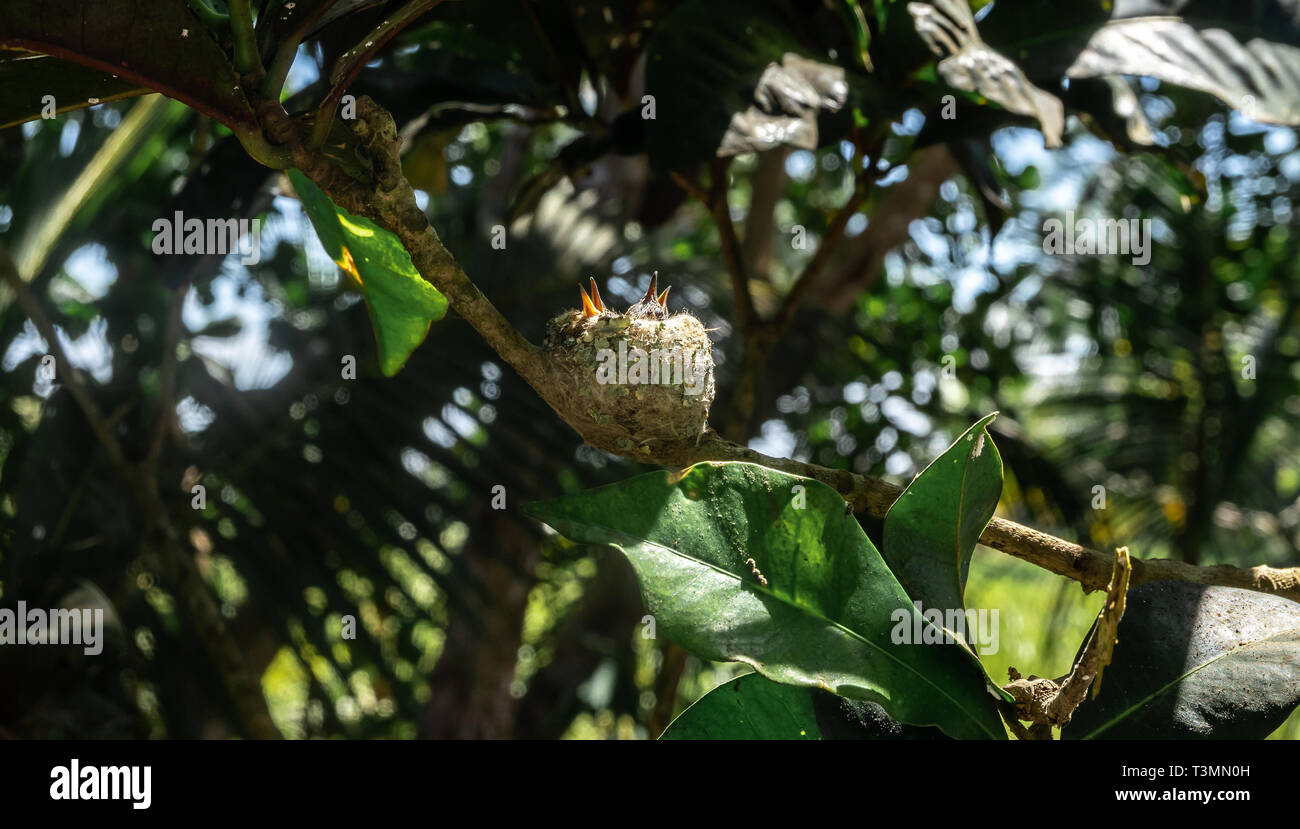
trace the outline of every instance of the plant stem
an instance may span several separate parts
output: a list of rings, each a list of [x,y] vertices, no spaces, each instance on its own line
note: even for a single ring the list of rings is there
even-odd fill
[[[240,73],[246,75],[262,71],[262,63],[257,47],[250,0],[230,0],[231,22],[234,39],[234,63]]]

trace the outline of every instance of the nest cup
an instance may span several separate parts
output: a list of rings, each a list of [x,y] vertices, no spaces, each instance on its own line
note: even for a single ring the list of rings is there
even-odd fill
[[[561,314],[548,323],[545,343],[553,385],[554,404],[589,444],[614,454],[649,457],[687,442],[695,444],[706,428],[709,408],[715,396],[714,367],[709,337],[701,321],[688,313],[679,313],[662,320],[639,319],[623,315],[585,316],[577,310]]]

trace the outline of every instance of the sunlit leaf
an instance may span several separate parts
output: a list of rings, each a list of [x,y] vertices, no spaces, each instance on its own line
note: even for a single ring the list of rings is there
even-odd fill
[[[1288,125],[1300,124],[1300,48],[1255,37],[1243,43],[1230,32],[1217,28],[1198,28],[1174,17],[1114,20],[1094,33],[1083,51],[1067,71],[1068,76],[1078,78],[1123,75],[1148,76],[1180,86],[1210,93],[1255,121]]]
[[[982,41],[966,0],[936,0],[932,3],[908,3],[908,9],[914,19],[918,33],[934,53],[942,57],[938,65],[939,74],[954,88],[976,93],[1014,112],[1035,117],[1039,119],[1047,148],[1060,146],[1064,120],[1064,107],[1060,99],[1030,82],[1020,67]]]
[[[928,609],[957,610],[964,608],[964,591],[971,556],[978,539],[995,511],[1001,493],[1003,468],[1001,459],[986,428],[997,414],[990,414],[978,421],[927,467],[910,485],[890,509],[884,523],[883,556],[907,593]]]
[[[1083,703],[1062,733],[1062,738],[1145,739],[1263,739],[1283,723],[1300,702],[1300,604],[1283,598],[1240,589],[1171,582],[1153,582],[1130,591],[1112,664],[1106,668],[1098,696]]]
[[[845,513],[843,499],[827,485],[750,464],[705,462],[677,473],[655,472],[581,494],[525,507],[574,542],[610,544],[624,553],[637,571],[646,605],[657,620],[658,630],[686,649],[706,659],[743,662],[770,679],[879,703],[893,719],[913,725],[937,725],[952,737],[1004,739],[1006,734],[984,674],[968,653],[950,640],[924,644],[892,636],[901,625],[926,624],[854,517]]]
[[[785,145],[813,149],[819,145],[817,114],[841,109],[850,93],[843,68],[800,56],[802,47],[780,20],[747,3],[730,0],[692,0],[675,9],[657,30],[647,52],[646,89],[655,99],[655,117],[646,119],[646,141],[653,165],[664,170],[680,170],[715,156],[730,156]]]
[[[395,235],[364,218],[354,216],[335,204],[301,172],[291,169],[289,176],[327,253],[352,280],[367,302],[378,345],[381,370],[387,377],[397,374],[413,351],[423,342],[432,321],[440,319],[446,311],[447,299],[419,275],[407,252]]]

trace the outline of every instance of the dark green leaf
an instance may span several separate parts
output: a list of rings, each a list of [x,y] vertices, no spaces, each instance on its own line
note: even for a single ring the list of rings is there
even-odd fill
[[[1178,18],[1144,18],[1111,21],[1096,32],[1066,74],[1074,78],[1123,75],[1146,76],[1211,94],[1255,120],[1274,124],[1300,125],[1300,48],[1259,38],[1242,42],[1222,28],[1198,28]]]
[[[687,169],[710,158],[763,150],[782,144],[811,149],[818,147],[817,113],[838,110],[847,100],[848,88],[842,68],[801,57],[802,47],[778,18],[739,0],[691,0],[674,10],[657,30],[647,53],[646,91],[655,97],[655,117],[646,121],[647,147],[654,167],[663,171]]]
[[[997,416],[995,412],[979,420],[913,481],[887,513],[883,533],[884,558],[908,594],[926,607],[944,611],[964,609],[964,590],[973,549],[995,510],[1001,494],[1003,469],[1001,458],[987,431],[987,425]]]
[[[1039,119],[1047,148],[1061,146],[1061,134],[1064,127],[1064,107],[1059,98],[1033,84],[1017,64],[985,43],[981,38],[966,0],[935,0],[930,3],[910,2],[907,7],[914,19],[917,32],[935,54],[941,57],[937,67],[940,75],[953,88],[976,93],[1014,112],[1033,116]]]
[[[419,275],[405,249],[395,235],[362,217],[356,217],[336,205],[313,183],[297,170],[291,170],[289,176],[327,253],[353,280],[366,299],[379,348],[381,370],[387,376],[396,375],[410,355],[424,340],[431,322],[442,318],[447,306],[446,298]]]
[[[659,739],[669,740],[700,739],[945,739],[939,729],[902,725],[892,719],[874,702],[847,699],[819,690],[775,683],[757,674],[748,674],[723,684],[705,695],[675,719]]]
[[[1084,702],[1062,733],[1062,738],[1168,739],[1183,738],[1262,739],[1282,724],[1300,702],[1300,604],[1282,598],[1239,589],[1170,582],[1153,582],[1131,590],[1112,664],[1105,669],[1098,698]]]
[[[28,54],[0,61],[0,129],[42,117],[44,95],[53,96],[56,113],[61,113],[144,94],[150,91],[138,85],[91,68],[39,54]]]
[[[674,719],[659,739],[668,740],[711,739],[820,739],[822,735],[817,725],[811,689],[771,682],[758,674],[748,674],[723,684],[705,695]]]
[[[880,703],[892,718],[912,725],[937,725],[952,737],[1004,739],[1005,731],[982,669],[966,650],[952,642],[894,643],[892,633],[908,624],[927,626],[854,517],[845,514],[843,499],[830,487],[814,481],[743,463],[702,463],[677,473],[655,472],[587,492],[525,507],[528,514],[541,518],[574,542],[611,544],[623,552],[636,569],[645,600],[661,631],[684,648],[706,659],[744,662],[770,679]]]
[[[121,78],[124,83],[148,87],[180,101],[233,128],[253,128],[256,123],[253,111],[242,93],[236,71],[211,33],[200,23],[184,0],[152,0],[146,13],[136,0],[6,0],[0,19],[0,46],[15,46],[69,60]],[[103,86],[102,76],[90,75],[89,89],[74,97],[87,99]]]

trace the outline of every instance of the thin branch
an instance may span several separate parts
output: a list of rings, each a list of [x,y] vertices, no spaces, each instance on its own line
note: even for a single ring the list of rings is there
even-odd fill
[[[1102,672],[1112,659],[1119,624],[1124,614],[1132,569],[1128,548],[1122,546],[1116,552],[1112,577],[1107,589],[1108,594],[1083,650],[1067,676],[1057,680],[1034,676],[1023,678],[1013,666],[1008,672],[1011,682],[1002,688],[1014,699],[1015,718],[1032,723],[1029,729],[1012,729],[1019,739],[1051,739],[1053,726],[1061,727],[1067,725],[1091,686],[1094,699],[1100,689]]]
[[[718,231],[722,257],[732,285],[735,304],[737,326],[743,334],[752,330],[758,322],[749,285],[749,280],[742,249],[731,218],[726,196],[730,159],[715,159],[711,164],[711,182],[708,190],[684,176],[674,172],[672,176],[675,183],[704,206],[709,212]]]
[[[831,256],[843,239],[849,220],[855,215],[870,192],[879,175],[873,163],[856,177],[854,189],[845,203],[834,215],[828,225],[826,233],[813,256],[801,272],[772,321],[773,337],[779,339],[792,322],[798,309],[830,260]]]
[[[369,32],[359,43],[339,57],[330,75],[331,90],[316,111],[316,117],[311,142],[314,147],[321,147],[327,138],[337,106],[344,93],[361,70],[388,41],[416,19],[437,4],[441,0],[411,0]]]
[[[1118,626],[1125,612],[1127,593],[1131,576],[1131,562],[1127,546],[1117,551],[1112,579],[1106,600],[1098,616],[1096,624],[1081,655],[1068,676],[1062,681],[1059,694],[1047,705],[1048,721],[1059,726],[1067,724],[1091,687],[1094,700],[1100,690],[1102,673],[1111,660],[1116,642]]]
[[[240,73],[246,75],[252,74],[259,75],[264,73],[256,39],[250,0],[229,0],[230,18],[234,40],[234,63]]]
[[[267,73],[261,84],[261,94],[267,98],[279,98],[296,57],[300,44],[310,30],[311,25],[315,22],[315,18],[309,16],[298,28],[277,45],[276,51],[267,69]]]
[[[116,438],[102,412],[89,392],[81,376],[69,361],[57,334],[57,330],[29,287],[20,275],[13,261],[0,243],[0,275],[15,294],[23,311],[34,324],[56,362],[56,377],[61,380],[83,413],[100,443],[104,448],[115,468],[126,477],[130,477],[131,469],[123,448]]]
[[[187,276],[173,292],[167,325],[164,337],[157,407],[155,413],[152,440],[145,462],[148,467],[153,467],[160,456],[167,436],[171,433],[175,414],[175,392],[179,343],[184,328],[183,315],[184,302],[190,286],[190,280]]]

